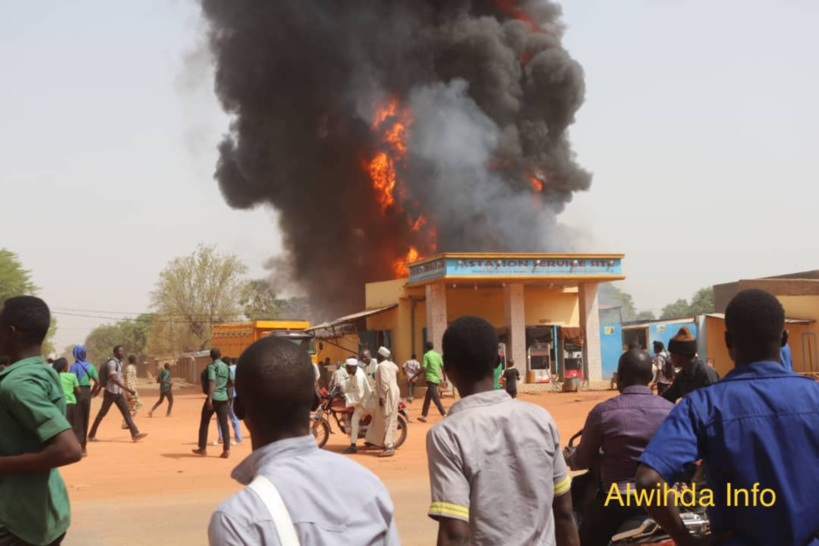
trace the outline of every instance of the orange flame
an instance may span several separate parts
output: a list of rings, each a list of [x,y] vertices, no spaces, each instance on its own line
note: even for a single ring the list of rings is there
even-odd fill
[[[395,205],[396,175],[396,163],[401,161],[405,158],[407,150],[406,144],[407,132],[407,127],[411,122],[408,112],[399,109],[398,101],[393,99],[384,107],[376,111],[372,127],[376,131],[383,131],[383,141],[386,145],[388,151],[381,151],[365,165],[365,170],[369,173],[376,194],[376,198],[380,205],[383,214],[390,207]],[[391,124],[384,129],[384,124],[392,119]]]
[[[544,187],[543,181],[541,181],[538,177],[534,176],[530,176],[530,182],[533,188],[534,192],[538,193],[543,191]]]
[[[408,191],[402,186],[398,169],[406,159],[407,149],[408,129],[412,122],[409,110],[401,105],[395,98],[376,111],[371,127],[380,137],[382,144],[381,148],[372,159],[363,162],[363,167],[370,177],[376,198],[380,206],[383,215],[392,207],[396,207],[400,212],[405,212],[401,204],[411,200]],[[409,228],[411,233],[417,234],[424,239],[423,244],[416,246],[410,245],[406,255],[398,257],[392,261],[391,268],[396,278],[409,276],[409,265],[421,258],[422,254],[427,255],[435,252],[437,245],[437,232],[424,215],[420,214],[415,220],[407,218]],[[414,202],[412,206],[418,208],[420,203]]]
[[[409,264],[419,260],[419,251],[411,245],[405,257],[395,260],[392,265],[392,268],[396,278],[401,278],[409,276]]]
[[[533,19],[522,10],[518,5],[518,0],[494,0],[499,9],[500,9],[510,17],[525,22],[528,27],[530,32],[544,32],[543,28]]]

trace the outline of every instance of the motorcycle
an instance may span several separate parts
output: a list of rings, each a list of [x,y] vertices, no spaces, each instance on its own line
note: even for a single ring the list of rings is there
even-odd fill
[[[339,430],[348,436],[351,434],[351,418],[355,408],[346,406],[346,400],[341,386],[336,386],[329,393],[325,388],[320,389],[320,401],[318,409],[311,416],[312,421],[311,430],[319,448],[323,448],[329,439],[329,435],[333,433],[328,416],[332,416]],[[397,449],[407,440],[409,416],[406,409],[406,403],[402,400],[399,404],[394,448]],[[372,422],[373,416],[369,414],[362,417],[359,424],[359,438],[365,438],[369,426]]]
[[[625,521],[611,538],[609,546],[619,546],[649,544],[657,546],[673,546],[674,542],[648,514],[633,517]],[[576,476],[572,479],[571,493],[574,513],[579,529],[583,525],[588,516],[592,503],[596,502],[598,491],[602,486],[599,469],[600,457],[593,463],[587,473]],[[709,533],[709,522],[707,514],[697,511],[687,511],[683,508],[680,514],[683,523],[693,536],[703,536]],[[582,430],[570,438],[568,445],[569,453],[575,448],[575,442],[582,434]],[[674,485],[679,489],[687,487],[687,483],[678,483]]]

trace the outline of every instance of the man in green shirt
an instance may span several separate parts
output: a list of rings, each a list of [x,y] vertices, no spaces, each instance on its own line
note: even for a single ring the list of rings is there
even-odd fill
[[[42,344],[50,325],[50,310],[41,299],[29,295],[7,299],[0,311],[0,353],[7,356],[11,364],[0,372],[0,544],[60,545],[70,523],[70,507],[66,488],[57,468],[77,462],[82,458],[82,450],[65,415],[66,405],[59,378],[53,368],[45,365],[42,355]]]
[[[160,385],[160,397],[158,401],[149,412],[149,417],[152,417],[153,412],[161,405],[163,401],[167,398],[168,402],[168,407],[166,417],[170,417],[172,412],[173,404],[173,400],[172,387],[173,383],[171,379],[171,375],[169,369],[170,365],[165,362],[164,368],[157,378]]]
[[[216,413],[223,440],[223,451],[220,457],[226,459],[230,456],[230,439],[228,422],[229,402],[227,388],[231,381],[229,368],[221,359],[221,351],[217,348],[211,348],[210,355],[212,360],[207,369],[208,388],[207,397],[202,409],[199,433],[199,448],[192,452],[203,456],[207,454],[207,446],[208,426],[214,413]]]
[[[422,409],[422,415],[417,419],[422,422],[426,422],[430,406],[430,402],[433,401],[443,417],[447,414],[441,402],[438,387],[445,378],[443,367],[443,361],[441,355],[434,350],[434,346],[432,342],[427,342],[422,365],[425,372],[425,377],[427,388]]]

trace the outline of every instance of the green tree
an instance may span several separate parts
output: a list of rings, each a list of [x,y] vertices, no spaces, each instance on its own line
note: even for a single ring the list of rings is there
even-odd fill
[[[715,309],[713,291],[713,287],[706,287],[697,291],[692,297],[690,305],[686,299],[679,299],[673,303],[667,305],[661,310],[661,319],[673,319],[687,317],[691,317],[702,314],[713,313]]]
[[[153,315],[144,314],[134,319],[127,319],[111,324],[105,324],[94,329],[85,340],[85,345],[89,361],[96,362],[101,362],[111,355],[113,347],[117,345],[123,345],[128,355],[134,354],[141,361],[148,356],[148,342],[154,319]]]
[[[691,299],[691,303],[689,307],[689,311],[691,315],[695,315],[713,313],[715,310],[713,287],[706,287],[697,291]]]
[[[244,314],[249,320],[273,319],[277,319],[281,317],[281,308],[283,304],[283,300],[279,299],[268,281],[264,279],[254,279],[246,282],[242,287],[241,296],[239,303],[242,306]]]
[[[0,249],[0,306],[4,303],[6,299],[23,295],[36,295],[39,289],[32,281],[30,271],[24,268],[17,254],[5,249]],[[47,355],[55,351],[52,341],[57,330],[57,319],[52,316],[49,330],[43,345],[43,353]]]
[[[247,268],[236,256],[219,254],[214,246],[200,245],[191,255],[174,258],[160,274],[156,287],[152,295],[152,306],[161,317],[177,319],[192,336],[194,346],[181,348],[185,350],[203,350],[209,346],[211,334],[211,325],[215,322],[234,319],[240,314],[237,304],[241,299],[243,283],[242,276],[247,272]]]
[[[241,298],[239,302],[243,309],[244,314],[249,320],[278,319],[306,319],[311,316],[311,309],[307,298],[300,297],[278,298],[275,291],[267,280],[261,279],[246,281],[242,289]]]
[[[645,321],[649,321],[656,320],[656,317],[653,311],[641,311],[636,315],[634,320]]]
[[[667,305],[662,309],[660,319],[676,319],[691,316],[690,311],[690,307],[688,303],[685,299],[679,299],[673,303]]]
[[[38,289],[31,279],[31,272],[23,268],[22,264],[16,254],[6,249],[0,249],[0,304],[9,298],[22,295],[32,294],[36,294]]]
[[[612,307],[620,307],[621,318],[625,322],[634,321],[637,315],[632,296],[627,292],[617,287],[612,283],[602,283],[599,288],[598,298],[600,305]]]

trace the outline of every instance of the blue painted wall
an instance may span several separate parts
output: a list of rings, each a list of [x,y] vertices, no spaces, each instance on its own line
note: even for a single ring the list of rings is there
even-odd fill
[[[649,325],[648,344],[647,350],[653,354],[653,341],[661,341],[667,349],[669,340],[676,335],[682,326],[687,326],[693,335],[697,338],[698,332],[696,323],[693,321],[690,323],[667,324],[657,323],[653,323]]]
[[[622,328],[620,324],[602,324],[600,330],[602,369],[602,375],[604,380],[610,380],[614,372],[616,372],[619,359],[623,351]]]

